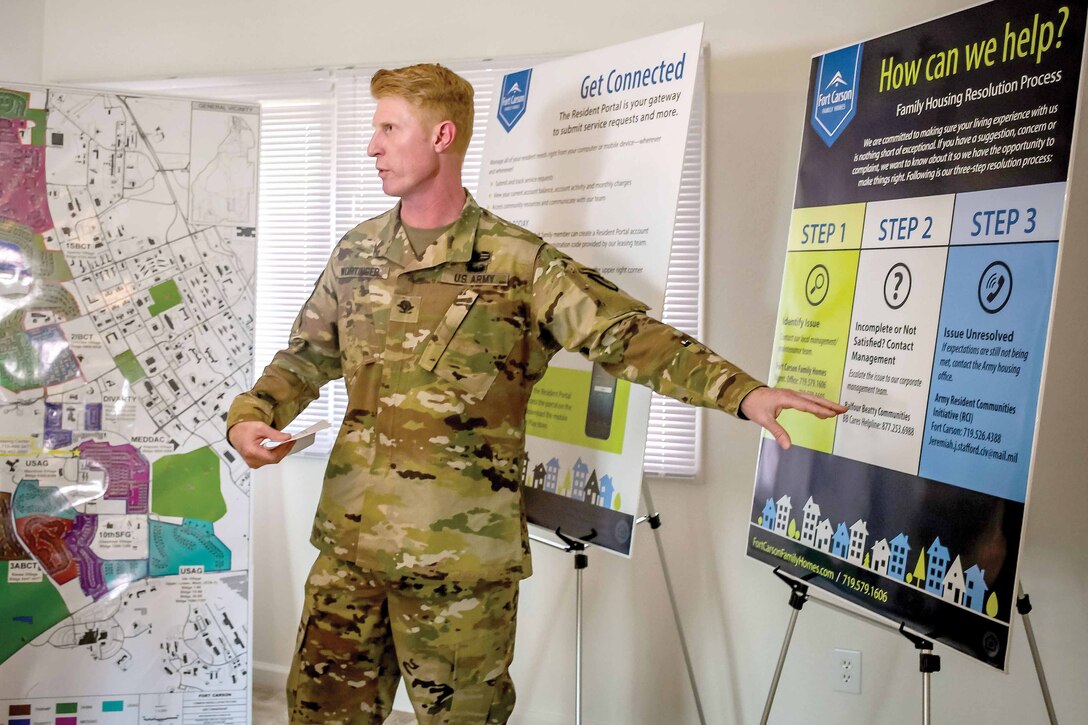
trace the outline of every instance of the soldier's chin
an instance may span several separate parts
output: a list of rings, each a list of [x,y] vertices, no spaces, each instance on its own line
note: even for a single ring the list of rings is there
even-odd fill
[[[397,187],[393,182],[383,178],[382,181],[382,189],[384,194],[393,197],[400,197],[402,190]]]

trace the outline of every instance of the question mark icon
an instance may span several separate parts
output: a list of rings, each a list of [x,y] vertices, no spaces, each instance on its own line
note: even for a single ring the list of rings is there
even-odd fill
[[[903,306],[909,296],[911,289],[911,273],[906,264],[900,262],[892,266],[885,279],[884,286],[884,300],[890,309],[898,309]]]
[[[1067,20],[1069,16],[1069,8],[1064,6],[1058,9],[1060,14],[1061,12],[1062,18],[1061,23],[1057,32],[1058,39],[1055,45],[1056,49],[1061,47],[1061,40]]]

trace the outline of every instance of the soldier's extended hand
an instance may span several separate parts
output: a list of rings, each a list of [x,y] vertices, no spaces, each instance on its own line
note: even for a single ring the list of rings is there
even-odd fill
[[[228,433],[228,437],[231,444],[242,456],[246,463],[253,469],[266,465],[280,462],[293,449],[294,443],[287,443],[271,449],[264,448],[260,443],[266,439],[277,441],[288,440],[291,436],[264,423],[257,421],[242,421],[231,427]]]
[[[821,419],[826,419],[846,412],[846,407],[816,395],[785,388],[769,387],[760,387],[747,394],[741,403],[740,410],[747,418],[760,425],[771,433],[781,448],[788,449],[791,445],[791,440],[785,429],[776,421],[782,410],[793,409],[809,413]]]

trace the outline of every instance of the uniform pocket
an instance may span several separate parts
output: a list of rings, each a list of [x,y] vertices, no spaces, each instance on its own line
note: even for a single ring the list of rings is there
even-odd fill
[[[419,361],[420,367],[466,391],[480,397],[485,396],[497,376],[500,365],[505,361],[513,346],[514,339],[499,320],[497,314],[498,306],[484,302],[477,291],[465,289],[457,296],[423,349]]]
[[[381,383],[382,365],[378,364],[376,358],[368,355],[361,359],[357,367],[347,381],[348,402],[347,411],[347,419],[354,419],[374,416],[377,412],[378,400]]]

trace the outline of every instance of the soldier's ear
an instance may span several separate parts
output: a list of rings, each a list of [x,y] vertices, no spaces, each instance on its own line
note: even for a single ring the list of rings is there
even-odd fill
[[[433,141],[433,146],[436,153],[443,153],[451,147],[457,135],[457,130],[455,124],[449,120],[445,120],[434,126]]]

